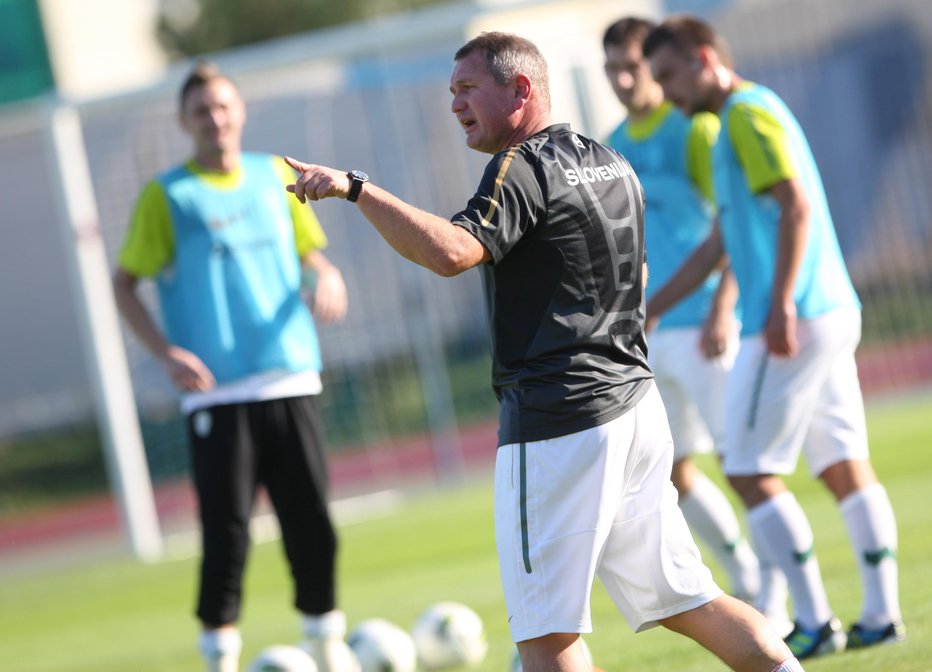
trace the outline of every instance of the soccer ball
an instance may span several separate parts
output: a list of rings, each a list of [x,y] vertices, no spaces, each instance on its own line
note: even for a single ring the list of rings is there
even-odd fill
[[[417,654],[414,643],[410,635],[398,626],[384,619],[372,618],[360,622],[350,634],[347,641],[359,661],[361,672],[415,672],[417,665]]]
[[[518,652],[516,648],[512,657],[510,668],[509,667],[510,672],[521,672],[523,670]],[[580,636],[579,641],[582,647],[585,658],[591,669],[593,662],[592,654],[584,639]]]
[[[262,650],[249,666],[248,672],[317,672],[317,667],[314,661],[307,653],[297,646],[283,645],[272,645]]]
[[[484,660],[488,647],[482,621],[474,611],[464,604],[449,601],[435,604],[424,611],[418,618],[412,628],[412,635],[421,664],[428,670],[437,670],[464,665],[475,666]]]

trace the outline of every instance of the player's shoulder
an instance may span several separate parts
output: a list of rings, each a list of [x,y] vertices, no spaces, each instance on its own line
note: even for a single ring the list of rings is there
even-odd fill
[[[187,161],[172,166],[161,171],[146,184],[146,189],[155,185],[163,187],[177,181],[191,176],[193,173],[191,166],[192,161]]]
[[[240,165],[246,168],[254,168],[269,169],[282,174],[282,167],[290,169],[282,158],[268,153],[251,151],[249,152],[243,152],[240,157]]]
[[[558,124],[548,128],[545,132],[531,138],[527,142],[527,146],[531,154],[536,158],[543,157],[549,160],[556,152],[566,156],[577,156],[595,153],[606,153],[614,156],[620,153],[608,143],[603,142],[575,131],[567,124]]]
[[[710,147],[715,145],[721,128],[721,122],[718,116],[712,113],[706,112],[700,112],[693,115],[689,119],[689,137],[695,142],[699,142]]]
[[[751,117],[785,107],[783,101],[774,91],[763,85],[751,82],[745,81],[729,95],[721,116],[722,120],[729,121],[739,116]]]
[[[253,178],[259,175],[275,176],[279,182],[285,185],[295,183],[296,171],[288,165],[281,156],[264,152],[242,152],[240,159],[240,166]]]
[[[277,159],[283,161],[281,157],[265,152],[245,151],[240,154],[240,161],[244,163],[246,162],[271,163]]]

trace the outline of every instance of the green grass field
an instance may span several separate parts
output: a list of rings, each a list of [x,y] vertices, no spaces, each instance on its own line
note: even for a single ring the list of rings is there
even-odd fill
[[[147,566],[125,559],[77,563],[68,569],[21,571],[0,578],[0,669],[36,672],[196,671],[202,669],[195,648],[197,625],[191,613],[195,589],[196,560],[181,560]],[[382,517],[341,526],[340,599],[352,625],[367,617],[383,617],[407,628],[426,605],[439,600],[459,600],[472,606],[484,619],[491,647],[481,670],[506,672],[511,654],[493,544],[490,477],[452,490],[409,493],[400,509]],[[932,549],[932,396],[871,404],[869,422],[874,463],[891,496],[899,522],[901,599],[909,634],[907,643],[812,661],[805,667],[819,672],[882,669],[886,672],[932,671]],[[586,637],[598,664],[610,672],[621,670],[651,672],[724,670],[723,666],[693,643],[658,628],[635,637],[597,584],[593,594],[594,633]],[[255,546],[248,571],[242,629],[245,642],[244,662],[269,643],[296,643],[299,634],[281,549],[277,542]],[[826,493],[801,470],[790,482],[809,515],[816,535],[816,549],[834,609],[847,625],[859,615],[860,583],[839,512]]]

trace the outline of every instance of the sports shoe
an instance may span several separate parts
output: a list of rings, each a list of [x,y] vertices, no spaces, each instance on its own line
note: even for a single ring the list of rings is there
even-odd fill
[[[906,637],[906,633],[905,626],[900,622],[892,622],[885,627],[874,629],[867,628],[858,623],[854,624],[849,630],[847,636],[847,648],[856,649],[881,644],[889,644],[904,641]]]
[[[818,629],[804,629],[796,622],[792,631],[784,640],[798,660],[841,651],[845,649],[847,637],[842,628],[841,622],[835,617],[833,617]]]

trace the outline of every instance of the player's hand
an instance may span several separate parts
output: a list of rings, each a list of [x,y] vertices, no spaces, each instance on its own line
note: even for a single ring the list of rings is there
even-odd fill
[[[734,322],[734,316],[730,313],[722,314],[718,311],[711,311],[704,323],[701,330],[699,347],[701,352],[706,359],[714,359],[720,357],[727,349],[730,340],[733,336],[735,327]]]
[[[211,372],[203,362],[194,353],[176,346],[171,346],[166,353],[162,363],[170,379],[177,389],[184,391],[206,391],[214,388],[216,384],[215,380]]]
[[[315,316],[326,323],[338,322],[343,319],[346,313],[348,300],[346,287],[340,271],[335,266],[329,266],[319,271],[314,289],[312,310]]]
[[[304,163],[288,156],[284,157],[286,163],[301,174],[293,185],[287,185],[286,190],[294,194],[302,204],[309,200],[316,201],[331,197],[345,198],[348,194],[351,186],[350,179],[346,172],[322,166]]]
[[[797,338],[797,315],[795,305],[775,305],[771,310],[765,328],[765,337],[768,351],[777,357],[792,357],[796,355],[799,348]]]

